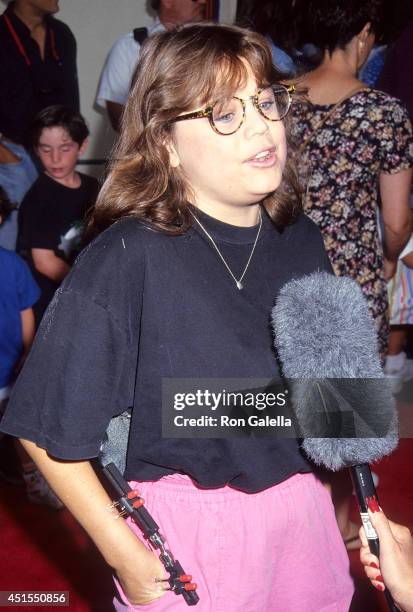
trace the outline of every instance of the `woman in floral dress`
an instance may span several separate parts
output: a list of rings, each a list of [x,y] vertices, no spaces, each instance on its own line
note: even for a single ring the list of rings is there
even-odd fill
[[[297,159],[306,194],[305,211],[322,231],[327,252],[336,274],[352,277],[360,284],[377,327],[380,353],[384,362],[387,348],[388,326],[386,280],[395,273],[398,257],[411,233],[411,216],[409,200],[413,161],[412,128],[406,111],[398,100],[382,92],[367,88],[357,77],[374,43],[380,20],[379,1],[365,0],[310,0],[307,5],[307,18],[312,40],[324,52],[322,64],[303,78],[301,84],[309,90],[306,98],[293,105],[293,134],[297,147]],[[358,525],[350,521],[350,503],[352,487],[347,471],[324,475],[331,490],[339,529],[348,549],[359,548]],[[380,207],[383,224],[381,238],[378,226],[378,211]]]
[[[313,0],[308,3],[308,22],[316,44],[324,50],[324,59],[319,67],[304,77],[302,83],[308,90],[308,99],[296,103],[293,108],[294,120],[294,134],[299,152],[298,161],[307,192],[305,207],[307,213],[323,232],[326,249],[336,274],[350,276],[359,283],[366,297],[379,334],[379,346],[382,357],[386,354],[388,329],[386,280],[394,273],[398,256],[410,235],[410,215],[409,198],[413,159],[412,128],[406,111],[398,100],[382,92],[364,87],[357,77],[358,71],[366,60],[374,43],[379,20],[379,11],[376,3],[362,0]],[[382,241],[379,235],[377,212],[380,206],[383,223]]]

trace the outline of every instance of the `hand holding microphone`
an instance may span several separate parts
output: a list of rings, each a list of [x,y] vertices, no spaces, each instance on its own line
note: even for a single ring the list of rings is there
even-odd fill
[[[408,528],[388,520],[384,513],[378,508],[373,507],[369,512],[371,522],[379,537],[380,543],[379,558],[371,553],[368,545],[368,541],[362,528],[360,530],[360,537],[363,545],[360,551],[360,559],[364,567],[367,576],[375,587],[380,590],[384,588],[382,580],[384,580],[396,603],[405,612],[413,612],[413,539]]]

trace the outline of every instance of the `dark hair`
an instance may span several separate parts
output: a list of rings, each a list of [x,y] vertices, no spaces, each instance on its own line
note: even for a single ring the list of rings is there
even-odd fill
[[[11,203],[4,189],[0,186],[0,226],[4,223],[11,213],[16,207]]]
[[[191,193],[190,185],[180,169],[171,166],[167,145],[172,136],[174,124],[169,121],[180,114],[232,96],[247,80],[249,67],[258,84],[276,83],[280,76],[273,66],[270,49],[262,35],[237,27],[204,23],[184,25],[148,38],[144,43],[123,117],[120,137],[111,159],[109,173],[102,188],[89,225],[88,236],[98,233],[122,217],[131,216],[141,219],[161,231],[174,234],[183,233],[192,225],[192,217],[188,209]],[[280,187],[263,201],[270,218],[280,227],[292,222],[301,210],[301,193],[291,155],[287,161]],[[284,123],[288,134],[288,118]]]
[[[237,18],[237,23],[241,26],[248,27],[263,35],[268,35],[276,45],[290,53],[297,45],[299,40],[300,24],[302,12],[297,6],[297,0],[262,0],[258,1],[252,0],[241,0],[238,5]]]
[[[70,136],[72,140],[81,146],[90,133],[85,121],[81,114],[68,107],[61,105],[54,105],[45,108],[36,115],[28,131],[28,142],[30,146],[37,148],[43,129],[55,127],[62,127]]]
[[[158,12],[160,7],[160,0],[150,0],[150,7],[151,7],[153,11]]]
[[[380,36],[383,23],[383,0],[309,0],[306,4],[305,18],[306,30],[311,42],[315,44],[324,51],[332,52],[336,49],[344,49],[347,45],[363,28],[367,23],[371,24],[371,32]]]
[[[394,43],[413,18],[413,3],[405,0],[388,0],[385,2],[384,13],[383,42],[388,44]]]

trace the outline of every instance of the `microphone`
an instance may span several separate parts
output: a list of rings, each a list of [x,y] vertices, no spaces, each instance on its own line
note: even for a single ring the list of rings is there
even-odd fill
[[[282,372],[287,379],[291,379],[293,408],[304,439],[302,446],[307,455],[317,464],[334,471],[359,463],[368,463],[376,461],[389,454],[396,448],[398,441],[398,423],[394,397],[381,368],[374,325],[368,311],[365,299],[357,283],[349,278],[334,276],[325,272],[317,272],[289,282],[281,290],[271,315],[275,334],[275,347],[281,362]],[[315,408],[321,405],[330,412],[351,410],[357,437],[351,438],[332,438],[333,428],[323,437],[313,437]],[[377,432],[386,434],[377,437]]]
[[[271,313],[275,337],[275,347],[280,361],[283,374],[291,384],[291,403],[303,441],[301,447],[314,463],[333,471],[346,467],[350,467],[363,525],[372,552],[379,556],[379,543],[377,535],[369,519],[367,510],[369,501],[378,501],[369,465],[394,451],[398,442],[398,422],[395,401],[381,368],[374,325],[368,311],[366,301],[358,284],[349,278],[337,277],[325,272],[317,272],[288,282],[281,290]],[[352,437],[340,437],[349,421],[350,414]],[[397,610],[387,589],[385,594],[390,610]]]

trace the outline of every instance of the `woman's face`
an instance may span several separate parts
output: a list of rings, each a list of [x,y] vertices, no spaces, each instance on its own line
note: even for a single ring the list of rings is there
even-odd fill
[[[229,214],[234,207],[243,207],[259,202],[280,185],[286,158],[286,141],[284,127],[282,121],[269,121],[263,117],[248,98],[256,94],[259,87],[251,75],[245,87],[234,94],[247,101],[244,121],[238,131],[230,135],[220,135],[213,130],[207,118],[187,120],[174,124],[170,156],[172,165],[181,169],[194,194],[194,204],[206,213],[219,218],[225,218],[225,209]]]

